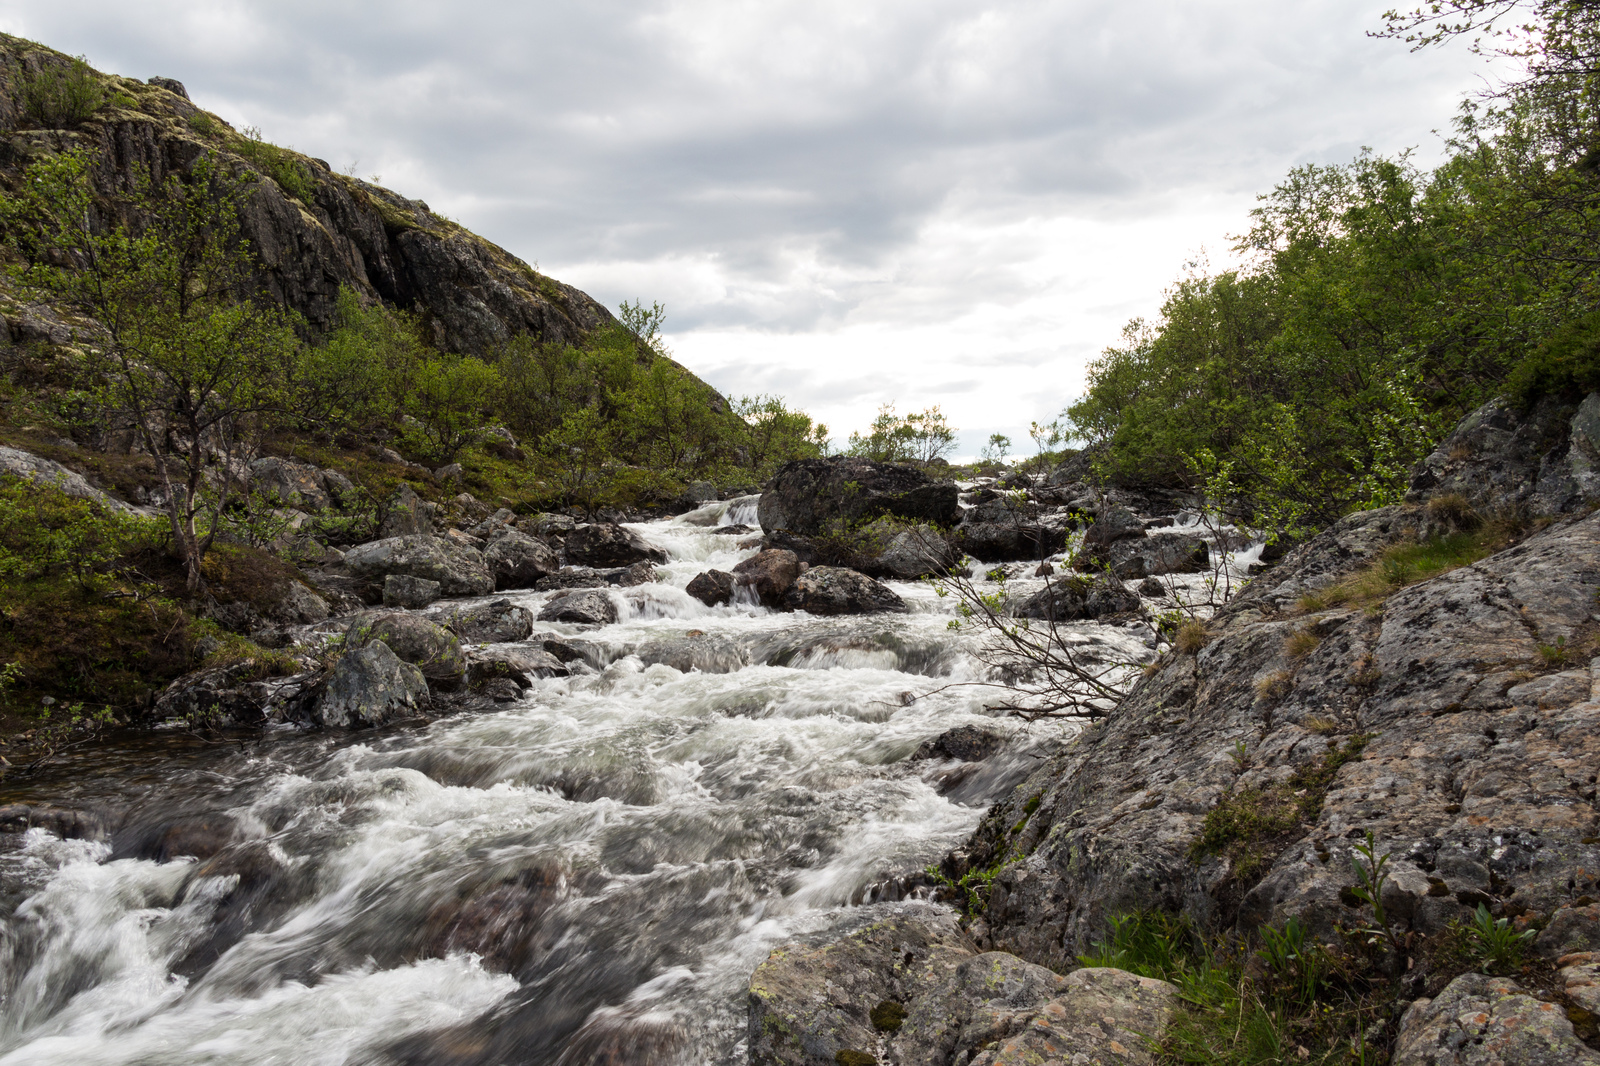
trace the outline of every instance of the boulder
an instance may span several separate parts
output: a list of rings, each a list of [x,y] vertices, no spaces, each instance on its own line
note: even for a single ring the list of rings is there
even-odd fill
[[[380,581],[392,572],[439,581],[444,597],[486,595],[494,590],[494,578],[482,553],[474,549],[456,545],[430,535],[406,535],[387,538],[353,547],[345,553],[342,565],[354,577],[371,581]]]
[[[1505,399],[1494,399],[1468,415],[1412,473],[1407,502],[1419,503],[1435,497],[1456,496],[1485,517],[1500,511],[1521,509],[1539,515],[1572,513],[1600,504],[1600,396],[1597,392],[1575,405],[1553,398],[1543,399],[1528,412],[1521,412]]]
[[[501,527],[493,534],[484,551],[485,559],[494,575],[496,589],[515,589],[532,587],[538,580],[559,570],[560,566],[556,553],[541,541],[509,527]]]
[[[748,587],[763,606],[778,607],[782,605],[784,597],[800,575],[801,569],[799,561],[793,552],[779,549],[767,549],[735,565],[732,575],[736,584]]]
[[[384,578],[382,600],[383,606],[407,609],[421,609],[440,599],[440,582],[403,574],[390,573]]]
[[[732,574],[713,569],[695,576],[686,587],[686,593],[708,606],[726,605],[732,601],[735,579]]]
[[[1103,575],[1093,579],[1078,576],[1047,579],[1045,588],[1032,596],[1015,610],[1016,617],[1058,622],[1097,620],[1104,617],[1137,613],[1140,609],[1140,595],[1124,586],[1114,575]]]
[[[382,725],[394,720],[415,716],[427,706],[428,686],[419,667],[403,661],[383,640],[372,640],[357,647],[350,648],[340,657],[316,706],[315,716],[322,725],[345,728]]]
[[[195,726],[209,727],[254,725],[268,719],[284,720],[298,717],[299,704],[311,687],[312,675],[302,674],[286,677],[261,677],[270,670],[267,664],[255,659],[246,659],[239,662],[201,669],[176,679],[157,697],[153,716],[158,720],[179,720]]]
[[[871,561],[870,568],[877,574],[908,580],[946,573],[957,561],[957,555],[944,535],[928,525],[895,532],[877,557]]]
[[[912,905],[892,916],[866,921],[843,935],[829,934],[779,946],[751,976],[749,988],[748,1043],[751,1066],[824,1066],[832,1063],[877,1061],[935,1066],[1020,1066],[1027,1063],[1153,1064],[1150,1042],[1161,1035],[1179,1002],[1175,986],[1115,969],[1081,969],[1064,977],[1005,953],[976,953],[951,916]]]
[[[540,513],[518,519],[517,525],[520,530],[537,536],[550,537],[563,537],[577,528],[578,522],[570,515],[546,513]]]
[[[911,756],[912,760],[943,759],[955,759],[963,761],[980,761],[993,755],[1004,743],[1005,738],[1002,734],[971,725],[964,725],[947,731],[922,743]]]
[[[684,494],[684,499],[694,506],[717,500],[719,495],[716,487],[713,483],[706,481],[694,481],[689,484]]]
[[[1147,532],[1142,521],[1128,508],[1115,504],[1110,504],[1102,508],[1084,536],[1084,551],[1092,553],[1101,550],[1120,540],[1144,538]]]
[[[343,508],[355,502],[356,488],[353,482],[344,474],[334,470],[322,470],[321,477],[323,486],[335,508]]]
[[[821,615],[835,615],[892,612],[904,613],[909,609],[899,595],[879,582],[855,571],[840,567],[813,567],[799,576],[783,597],[783,605],[789,609]]]
[[[1135,538],[1121,538],[1079,554],[1074,564],[1076,569],[1087,572],[1109,566],[1119,579],[1134,581],[1170,573],[1194,573],[1205,569],[1210,563],[1209,543],[1203,539],[1185,534],[1163,532]]]
[[[309,511],[321,511],[329,509],[333,501],[325,486],[323,472],[315,466],[277,457],[262,457],[251,462],[248,467],[248,479],[252,490],[276,502],[279,506]]]
[[[444,611],[439,621],[465,643],[509,643],[525,640],[530,636],[533,626],[533,615],[525,608],[512,604],[510,600],[501,598],[481,604]]]
[[[693,631],[686,635],[655,638],[639,646],[634,653],[647,665],[663,664],[685,673],[696,670],[706,673],[727,673],[736,671],[748,665],[747,654],[741,646],[723,636]]]
[[[92,501],[119,513],[132,513],[139,510],[90,485],[83,476],[55,462],[12,447],[0,446],[0,473],[53,485],[69,497]]]
[[[1390,859],[1387,904],[1405,927],[1432,937],[1485,903],[1498,913],[1556,915],[1579,894],[1599,895],[1600,843],[1592,829],[1600,815],[1589,779],[1600,762],[1600,664],[1551,662],[1592,624],[1600,581],[1600,513],[1558,521],[1503,552],[1388,594],[1377,611],[1364,604],[1306,608],[1300,598],[1380,559],[1385,546],[1415,534],[1420,508],[1395,507],[1346,517],[1257,578],[1209,621],[1203,647],[1164,656],[1104,721],[996,805],[965,849],[980,870],[1021,849],[1025,857],[997,874],[974,931],[982,945],[1065,967],[1103,935],[1109,916],[1142,909],[1184,913],[1201,924],[1248,933],[1295,918],[1320,939],[1352,919],[1342,893],[1354,883],[1352,847],[1369,833]],[[1324,793],[1312,815],[1267,842],[1243,873],[1230,843],[1196,850],[1208,814],[1227,798],[1288,803],[1302,786]],[[1573,917],[1551,922],[1558,944]],[[1022,803],[1035,795],[1040,801],[1030,816]],[[1325,774],[1323,785],[1293,783]]]
[[[1037,559],[1063,550],[1066,544],[1067,530],[1065,526],[1049,526],[1036,523],[988,522],[964,522],[954,530],[954,542],[960,550],[980,561],[993,562],[1021,559]]]
[[[1414,1000],[1401,1019],[1391,1066],[1600,1066],[1600,1053],[1586,1046],[1575,1033],[1565,1009],[1559,1004],[1541,1001],[1530,994],[1515,980],[1467,973],[1453,980],[1436,998]]]
[[[479,522],[468,532],[473,536],[482,540],[487,540],[491,538],[502,529],[514,525],[517,519],[516,513],[507,508],[500,508]]]
[[[435,506],[421,499],[409,485],[402,483],[387,505],[387,509],[379,525],[380,538],[392,538],[405,536],[432,535],[434,528],[433,521]]]
[[[465,660],[459,639],[444,627],[417,615],[401,612],[375,614],[355,619],[348,629],[345,643],[347,648],[364,646],[373,642],[381,642],[403,661],[418,667],[430,685],[448,689],[458,685],[465,669]]]
[[[781,467],[763,489],[757,511],[758,521],[766,533],[781,529],[804,535],[815,535],[842,521],[853,524],[885,514],[947,527],[958,518],[958,490],[953,482],[935,480],[915,469],[853,457],[840,457],[795,460]]]
[[[608,593],[598,591],[575,591],[554,597],[538,614],[538,621],[604,625],[615,623],[618,619],[618,609]]]
[[[565,552],[568,563],[593,567],[626,567],[639,562],[666,563],[665,553],[649,545],[634,531],[613,523],[595,523],[576,527],[565,538]]]
[[[491,679],[509,679],[523,688],[529,687],[535,679],[567,676],[570,670],[560,659],[542,648],[519,646],[474,649],[468,656],[468,681],[474,688]]]
[[[1548,923],[1538,934],[1534,942],[1535,953],[1545,958],[1556,960],[1568,955],[1584,952],[1600,952],[1600,903],[1583,904],[1581,900],[1576,904],[1559,908],[1552,914]]]

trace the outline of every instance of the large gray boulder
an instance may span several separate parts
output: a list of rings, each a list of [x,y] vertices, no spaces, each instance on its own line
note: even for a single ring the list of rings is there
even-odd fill
[[[1407,500],[1419,503],[1435,497],[1459,496],[1485,516],[1519,507],[1543,515],[1570,513],[1600,504],[1600,394],[1590,394],[1577,406],[1549,397],[1524,414],[1505,399],[1492,400],[1467,416],[1412,473]]]
[[[779,607],[801,573],[800,562],[793,552],[780,549],[767,549],[737,564],[732,571],[735,584],[748,587],[763,606]]]
[[[405,574],[391,573],[383,579],[382,602],[385,607],[408,609],[422,609],[440,598],[442,585],[438,582]]]
[[[855,571],[840,567],[821,566],[812,568],[799,576],[783,597],[783,605],[789,609],[827,616],[872,613],[905,613],[908,609],[902,598],[891,589],[879,582]]]
[[[250,462],[248,469],[249,483],[252,490],[275,501],[279,506],[310,511],[327,510],[334,501],[326,486],[323,471],[316,466],[278,457],[262,457]]]
[[[654,638],[639,646],[634,653],[646,664],[664,664],[685,673],[695,670],[705,673],[727,673],[741,669],[748,664],[748,655],[743,647],[723,636],[696,631],[688,634]]]
[[[433,534],[436,506],[421,499],[409,485],[402,483],[390,500],[379,527],[380,537],[387,538]]]
[[[494,575],[495,587],[501,590],[533,587],[538,580],[560,570],[560,562],[555,552],[541,541],[503,525],[492,534],[484,551],[485,559]]]
[[[440,622],[463,641],[470,643],[506,643],[524,640],[532,633],[533,615],[525,608],[512,604],[510,600],[502,598],[484,603],[446,610],[439,617]]]
[[[1435,998],[1415,1000],[1403,1015],[1391,1066],[1600,1066],[1600,1054],[1579,1040],[1563,1006],[1535,998],[1515,980],[1468,973],[1455,979]]]
[[[579,526],[565,535],[564,546],[567,561],[572,564],[600,568],[620,568],[643,562],[664,563],[666,559],[665,553],[649,545],[637,533],[620,525],[609,523],[594,523]]]
[[[965,553],[980,561],[993,562],[1042,558],[1064,549],[1068,531],[1065,525],[1050,525],[1038,523],[965,521],[954,532],[954,543]]]
[[[1014,611],[1018,618],[1038,619],[1057,623],[1094,620],[1109,616],[1131,614],[1140,611],[1139,594],[1124,586],[1116,576],[1103,574],[1095,578],[1075,576],[1048,578],[1044,589],[1033,595]]]
[[[0,475],[10,475],[55,486],[67,496],[97,503],[113,511],[124,513],[143,513],[138,509],[90,485],[83,476],[55,462],[10,446],[0,446]]]
[[[957,555],[944,535],[932,527],[924,525],[894,532],[887,540],[879,554],[869,563],[873,574],[909,580],[946,573],[957,561]]]
[[[1320,938],[1352,918],[1343,893],[1354,883],[1352,846],[1370,832],[1390,860],[1389,910],[1409,929],[1435,934],[1485,902],[1499,913],[1551,915],[1570,902],[1568,885],[1589,885],[1600,864],[1593,768],[1600,764],[1600,670],[1562,650],[1588,632],[1600,587],[1600,513],[1559,522],[1495,556],[1389,594],[1380,609],[1300,600],[1365,565],[1416,530],[1416,512],[1393,508],[1348,518],[1302,546],[1257,579],[1211,621],[1198,652],[1167,654],[1110,716],[995,807],[965,849],[975,870],[1002,863],[973,932],[982,945],[1065,967],[1104,933],[1111,916],[1141,909],[1181,912],[1203,925],[1249,931],[1295,917]],[[1290,832],[1198,847],[1207,814],[1224,802],[1291,803],[1315,788],[1321,799]]]
[[[390,574],[403,574],[440,582],[442,595],[449,597],[485,595],[493,591],[495,580],[482,553],[472,548],[453,544],[435,536],[416,534],[388,538],[352,547],[343,555],[342,566],[355,578],[378,582]]]
[[[382,642],[402,660],[417,667],[431,685],[447,689],[457,686],[465,671],[466,663],[459,639],[447,629],[421,616],[405,612],[393,612],[358,617],[350,624],[345,641],[346,647],[361,647],[372,642]]]
[[[1206,540],[1192,535],[1169,532],[1160,532],[1144,536],[1117,539],[1094,550],[1081,553],[1073,564],[1078,570],[1089,571],[1108,567],[1122,580],[1138,581],[1148,577],[1176,573],[1192,573],[1204,570],[1210,563],[1210,546]]]
[[[600,591],[575,591],[554,597],[541,611],[538,616],[539,621],[602,625],[615,623],[618,619],[618,613],[615,603],[607,593]]]
[[[478,685],[491,679],[510,679],[523,688],[529,687],[535,679],[567,676],[570,671],[566,664],[545,649],[526,646],[497,647],[474,649],[468,656],[468,679],[471,684]]]
[[[915,469],[853,457],[795,460],[780,468],[762,490],[757,517],[764,532],[784,529],[807,536],[823,532],[841,522],[852,524],[883,515],[947,526],[958,518],[958,490],[953,482],[935,480]]]
[[[347,650],[337,662],[315,710],[316,719],[323,725],[344,728],[371,727],[416,715],[427,706],[428,687],[421,671],[414,665],[403,661],[382,640],[374,640]]]
[[[1065,977],[1006,953],[977,953],[951,916],[921,905],[900,906],[893,914],[861,914],[856,928],[780,945],[752,975],[749,986],[748,1045],[752,1066],[833,1066],[838,1062],[867,1061],[848,1054],[881,1056],[877,1061],[925,1066],[1023,1066],[1028,1063],[1089,1062],[1143,1066],[1154,1061],[1148,1041],[1159,1038],[1179,1002],[1175,986],[1115,969],[1081,969]]]

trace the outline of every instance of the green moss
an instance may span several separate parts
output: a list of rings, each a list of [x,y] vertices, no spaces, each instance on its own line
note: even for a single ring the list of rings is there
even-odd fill
[[[1324,757],[1297,770],[1288,780],[1263,787],[1251,786],[1228,791],[1206,818],[1190,850],[1191,861],[1219,853],[1229,860],[1233,879],[1250,883],[1291,838],[1319,816],[1326,794],[1340,766],[1357,758],[1373,736],[1359,733],[1340,746],[1331,747]]]
[[[893,1032],[900,1029],[907,1014],[905,1006],[895,1001],[885,1000],[873,1007],[869,1014],[870,1021],[875,1029],[882,1032]]]
[[[852,1049],[840,1049],[835,1056],[835,1062],[842,1066],[877,1066],[878,1061],[873,1055]]]

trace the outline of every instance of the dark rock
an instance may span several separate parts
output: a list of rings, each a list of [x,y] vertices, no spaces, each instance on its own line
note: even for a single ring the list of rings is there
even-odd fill
[[[327,510],[334,501],[325,487],[323,472],[315,466],[276,457],[261,457],[248,464],[248,475],[251,489],[284,507],[313,511]]]
[[[994,562],[1019,559],[1040,558],[1060,551],[1065,547],[1067,531],[1065,526],[1053,527],[1035,523],[1023,524],[1008,522],[979,522],[962,522],[954,532],[955,543],[962,551],[981,561]]]
[[[1046,587],[1025,601],[1015,612],[1017,617],[1059,622],[1095,620],[1110,616],[1134,613],[1140,610],[1140,597],[1112,575],[1102,575],[1098,578],[1068,577],[1047,579]]]
[[[440,622],[464,642],[473,643],[507,643],[526,640],[533,630],[533,617],[527,609],[513,604],[508,599],[498,599],[485,603],[446,611],[440,617]]]
[[[665,553],[648,545],[638,534],[622,526],[608,523],[595,523],[577,527],[565,536],[565,550],[568,563],[596,567],[625,567],[641,562],[665,563]]]
[[[934,480],[914,469],[853,457],[795,460],[780,468],[762,491],[758,508],[758,521],[767,534],[782,528],[803,535],[815,535],[841,520],[852,524],[887,514],[913,521],[949,525],[958,518],[958,491],[952,482]]]
[[[1531,995],[1515,980],[1467,973],[1453,980],[1436,998],[1415,1000],[1403,1015],[1391,1063],[1400,1066],[1600,1066],[1600,1054],[1585,1045],[1575,1033],[1566,1012],[1559,1004],[1544,1002]]]
[[[147,79],[148,84],[164,89],[180,97],[186,101],[190,99],[183,83],[176,79],[158,76]]]
[[[379,526],[379,534],[382,539],[409,536],[430,536],[434,531],[434,506],[421,499],[410,486],[402,483],[388,504],[388,508]]]
[[[910,757],[914,760],[939,759],[957,759],[963,761],[979,761],[990,757],[1002,746],[1005,738],[1000,734],[969,725],[964,725],[947,731],[939,736],[923,742]]]
[[[1155,577],[1146,577],[1139,586],[1138,591],[1141,596],[1153,598],[1164,598],[1169,594],[1166,586]]]
[[[714,569],[698,575],[689,581],[685,591],[691,596],[708,606],[725,605],[731,602],[735,580],[733,575]]]
[[[1144,524],[1131,510],[1119,505],[1109,505],[1101,510],[1085,534],[1084,547],[1087,552],[1104,548],[1120,540],[1142,538],[1147,535]]]
[[[1075,568],[1086,571],[1109,566],[1118,577],[1124,580],[1137,580],[1168,573],[1194,573],[1205,569],[1210,563],[1209,544],[1201,538],[1177,533],[1157,533],[1137,538],[1121,538],[1081,554],[1075,562]]]
[[[430,684],[448,690],[458,685],[465,670],[466,662],[458,638],[442,626],[419,616],[402,612],[393,612],[358,618],[348,628],[345,644],[347,648],[361,647],[370,642],[381,641],[402,661],[417,667]]]
[[[428,687],[421,670],[403,660],[382,640],[370,640],[359,646],[350,648],[338,661],[316,708],[316,717],[322,725],[344,728],[382,725],[395,720],[415,716],[427,705]]]
[[[732,575],[736,584],[749,587],[759,602],[766,607],[778,607],[783,604],[785,596],[801,573],[800,563],[794,553],[777,549],[767,549],[748,559],[742,561],[735,566]]]
[[[812,568],[799,576],[783,598],[783,603],[787,608],[820,615],[834,615],[893,612],[903,613],[908,610],[903,600],[888,587],[858,572],[838,567],[821,566]]]
[[[474,649],[468,656],[468,681],[474,688],[491,679],[508,679],[525,688],[530,686],[535,679],[567,676],[570,672],[565,664],[549,652],[539,648],[522,646]]]
[[[267,719],[290,720],[301,717],[301,703],[311,687],[312,675],[304,674],[287,677],[262,677],[270,671],[268,665],[253,658],[240,662],[198,670],[173,681],[157,699],[153,711],[156,720],[177,720],[208,727],[257,724]]]
[[[468,547],[459,546],[430,535],[408,535],[388,538],[352,547],[345,554],[341,565],[355,578],[378,582],[391,573],[403,574],[439,582],[444,596],[469,596],[486,595],[494,590],[494,578],[482,553]]]
[[[604,625],[615,623],[618,619],[618,612],[615,604],[607,593],[596,591],[574,591],[551,600],[538,615],[538,621]]]
[[[43,828],[63,839],[81,839],[104,841],[110,837],[112,825],[107,816],[99,812],[41,805],[9,804],[0,807],[0,831],[20,833],[32,828]]]
[[[1518,510],[1545,515],[1576,512],[1600,504],[1600,394],[1591,394],[1576,407],[1548,397],[1524,415],[1503,398],[1491,401],[1467,416],[1414,471],[1406,500],[1419,503],[1434,497],[1458,496],[1483,516]]]
[[[1555,960],[1567,955],[1583,952],[1600,952],[1600,903],[1560,907],[1552,915],[1547,925],[1534,939],[1534,948],[1537,954],[1548,959]]]
[[[591,589],[608,587],[614,584],[608,575],[621,572],[597,570],[584,567],[568,567],[537,581],[534,586],[535,590],[542,592],[564,589]]]
[[[440,598],[441,583],[439,582],[404,574],[390,573],[384,579],[382,600],[383,606],[407,609],[422,609]]]
[[[748,665],[747,654],[741,646],[723,636],[695,631],[687,635],[656,638],[646,642],[636,649],[635,654],[646,664],[663,664],[685,673],[695,670],[705,673],[727,673],[736,671]]]
[[[493,534],[484,552],[485,560],[493,573],[497,589],[516,589],[533,587],[538,580],[559,570],[559,561],[555,552],[541,541],[510,528],[502,527]]]
[[[641,561],[607,575],[610,582],[620,587],[634,587],[656,581],[656,572],[652,564],[648,562]]]

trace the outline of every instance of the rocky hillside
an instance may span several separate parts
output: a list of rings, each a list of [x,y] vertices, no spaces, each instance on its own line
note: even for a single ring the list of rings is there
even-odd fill
[[[613,320],[608,310],[586,294],[540,273],[512,254],[430,210],[426,203],[335,171],[325,161],[265,143],[195,105],[179,80],[99,75],[106,97],[89,118],[68,128],[46,128],[24,107],[24,82],[46,70],[68,70],[70,58],[23,39],[0,35],[0,183],[12,188],[26,165],[43,155],[78,146],[93,152],[95,188],[108,199],[129,186],[140,166],[157,180],[189,169],[203,154],[214,153],[263,177],[243,219],[243,228],[265,268],[264,287],[318,327],[329,324],[340,287],[424,314],[436,347],[480,356],[520,332],[554,343],[578,343],[587,332]],[[16,338],[64,342],[63,325],[19,307],[8,312]]]

